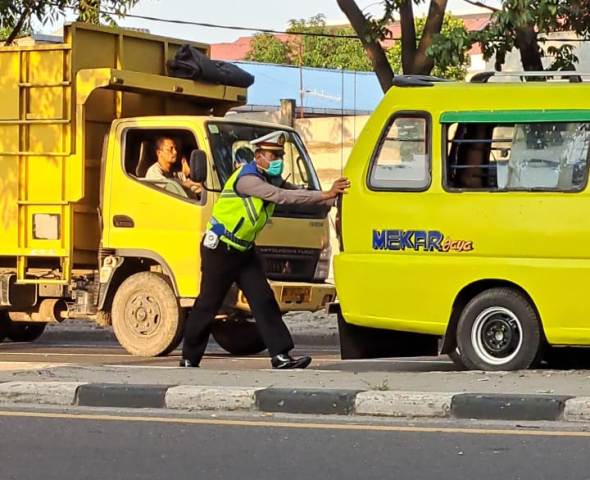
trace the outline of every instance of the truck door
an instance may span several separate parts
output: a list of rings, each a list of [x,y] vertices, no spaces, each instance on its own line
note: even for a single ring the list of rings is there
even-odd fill
[[[152,259],[164,267],[174,280],[180,297],[196,297],[199,287],[199,243],[210,213],[205,191],[198,193],[187,188],[182,173],[182,160],[190,158],[190,152],[199,146],[194,132],[187,128],[160,128],[134,122],[124,122],[118,126],[115,133],[118,141],[110,153],[104,192],[104,224],[103,247],[117,250],[118,255]],[[164,144],[169,158],[172,151],[171,145],[175,145],[176,157],[170,172],[163,172],[168,178],[154,178],[153,170],[158,168],[158,144]]]

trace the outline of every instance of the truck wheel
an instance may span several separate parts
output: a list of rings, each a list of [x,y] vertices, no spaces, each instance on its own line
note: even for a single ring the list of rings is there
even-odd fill
[[[213,323],[212,334],[217,343],[225,350],[234,355],[253,355],[262,352],[266,348],[254,320],[243,315],[231,315],[228,319],[217,320]]]
[[[32,342],[39,338],[43,333],[46,327],[47,323],[31,322],[10,322],[6,336],[8,338],[14,342]]]
[[[159,274],[151,272],[139,272],[126,279],[121,285],[114,296],[112,308],[112,324],[115,335],[120,344],[131,354],[141,356],[157,356],[167,354],[177,346],[181,338],[183,314],[175,294],[165,277]]]
[[[0,343],[5,339],[8,332],[8,329],[10,321],[8,317],[8,315],[6,311],[0,311]]]
[[[529,301],[521,293],[509,288],[493,288],[478,294],[464,308],[460,316],[457,329],[457,351],[461,361],[468,369],[492,371],[526,369],[537,363],[541,353],[542,337],[539,318]]]

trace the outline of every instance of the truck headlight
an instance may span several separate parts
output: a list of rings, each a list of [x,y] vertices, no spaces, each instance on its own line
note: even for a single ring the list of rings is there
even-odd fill
[[[332,253],[332,248],[328,245],[327,247],[321,250],[318,261],[315,271],[314,276],[314,281],[324,281],[328,278]]]

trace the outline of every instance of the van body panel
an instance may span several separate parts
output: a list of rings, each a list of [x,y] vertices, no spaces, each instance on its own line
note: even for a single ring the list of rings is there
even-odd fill
[[[350,191],[343,196],[341,218],[344,251],[335,257],[335,278],[343,316],[346,322],[362,326],[438,335],[445,335],[458,296],[464,288],[477,282],[489,280],[515,285],[529,296],[538,312],[546,340],[553,345],[590,345],[590,303],[586,287],[590,278],[590,225],[587,214],[590,204],[586,179],[576,191],[492,190],[454,190],[446,184],[447,128],[454,122],[515,122],[514,116],[534,124],[544,122],[590,122],[590,104],[581,99],[589,98],[590,86],[586,84],[551,84],[533,82],[526,84],[484,84],[444,83],[425,88],[391,88],[367,123],[351,153],[344,174],[352,180]],[[429,124],[429,185],[422,192],[399,189],[376,190],[369,185],[372,159],[392,118],[409,114],[423,117]]]

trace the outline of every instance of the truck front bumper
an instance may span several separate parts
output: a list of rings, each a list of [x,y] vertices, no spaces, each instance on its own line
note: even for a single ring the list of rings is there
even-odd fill
[[[277,281],[270,281],[269,283],[274,293],[276,299],[282,312],[295,311],[316,311],[325,308],[326,304],[333,302],[336,297],[336,290],[334,285],[326,283],[283,282]],[[242,291],[239,291],[237,297],[235,308],[249,312],[250,308],[246,299]]]

